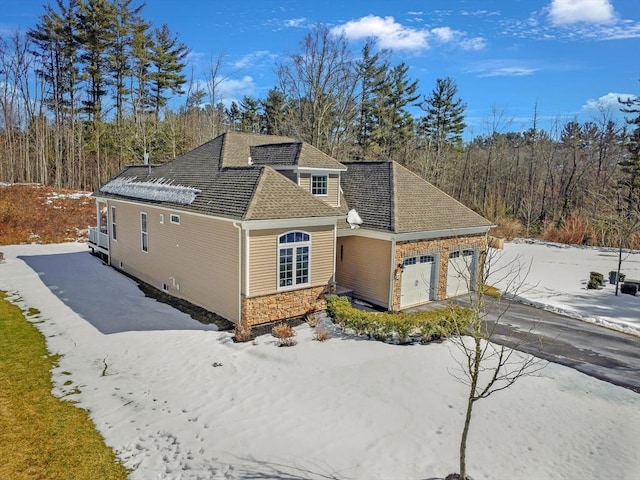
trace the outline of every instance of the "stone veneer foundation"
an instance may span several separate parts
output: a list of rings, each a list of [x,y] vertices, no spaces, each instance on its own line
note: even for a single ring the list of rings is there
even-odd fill
[[[246,320],[251,326],[263,324],[298,316],[314,311],[324,310],[326,307],[326,302],[324,298],[324,294],[329,293],[330,286],[321,286],[302,289],[294,290],[256,297],[242,298],[242,318]]]
[[[394,265],[399,265],[403,259],[405,255],[409,255],[423,253],[435,254],[439,260],[438,271],[438,284],[436,290],[436,300],[444,300],[446,297],[449,251],[464,248],[474,248],[480,253],[486,251],[487,245],[487,235],[472,236],[440,238],[433,240],[399,242],[396,244]],[[393,300],[392,311],[399,311],[400,307],[402,272],[396,266],[396,273],[393,284]]]

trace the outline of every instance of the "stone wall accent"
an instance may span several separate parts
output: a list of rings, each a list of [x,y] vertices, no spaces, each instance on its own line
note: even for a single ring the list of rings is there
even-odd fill
[[[298,316],[303,315],[311,311],[317,311],[326,309],[326,302],[323,296],[330,291],[330,286],[320,286],[303,289],[294,290],[256,297],[242,298],[242,318],[246,320],[251,326],[263,324]]]
[[[397,312],[400,308],[400,304],[402,271],[398,266],[402,261],[405,255],[410,255],[416,252],[424,252],[435,253],[439,258],[437,286],[436,290],[436,300],[444,300],[446,297],[446,288],[449,251],[467,247],[476,249],[480,252],[486,251],[487,247],[487,235],[477,235],[473,236],[440,238],[432,240],[409,241],[405,242],[397,242],[395,252],[395,259],[396,271],[394,276],[393,291],[393,304],[391,310]]]

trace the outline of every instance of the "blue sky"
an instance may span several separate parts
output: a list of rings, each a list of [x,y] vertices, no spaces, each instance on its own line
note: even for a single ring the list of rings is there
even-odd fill
[[[148,0],[143,12],[156,26],[166,23],[190,49],[190,68],[196,79],[205,77],[211,63],[223,55],[222,68],[227,79],[222,86],[226,100],[240,100],[245,94],[264,99],[268,90],[276,84],[275,65],[299,50],[299,42],[314,24],[323,23],[346,34],[356,55],[367,37],[375,37],[380,45],[393,51],[392,64],[403,61],[410,67],[408,76],[419,81],[419,93],[428,96],[438,78],[451,77],[457,82],[460,97],[467,103],[468,136],[486,134],[495,122],[504,131],[529,129],[537,102],[539,126],[549,129],[573,119],[583,121],[603,118],[603,111],[621,118],[617,108],[617,97],[640,96],[640,0],[360,0],[245,0],[233,2],[216,0]],[[41,0],[0,0],[0,33],[33,26],[43,10]]]

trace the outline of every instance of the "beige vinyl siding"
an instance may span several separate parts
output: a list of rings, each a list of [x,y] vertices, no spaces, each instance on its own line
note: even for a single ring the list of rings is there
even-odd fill
[[[336,250],[336,281],[338,285],[353,290],[355,296],[368,300],[373,303],[387,307],[389,302],[391,247],[391,242],[387,241],[355,236],[338,238]]]
[[[169,293],[203,307],[233,321],[239,318],[239,249],[238,231],[232,223],[167,209],[110,200],[108,205],[116,207],[118,238],[111,242],[110,252],[112,265],[159,289],[166,283]],[[140,212],[147,213],[148,253],[141,250]],[[169,222],[171,213],[180,215],[180,225]],[[165,222],[160,223],[162,214]]]
[[[339,192],[339,174],[328,174],[328,195],[324,196],[317,196],[317,198],[321,199],[331,206],[339,206],[340,197]],[[311,174],[307,173],[300,173],[299,185],[304,189],[311,192]],[[320,172],[317,175],[327,175]]]
[[[333,276],[334,254],[334,226],[307,227],[292,229],[280,229],[254,230],[250,232],[249,241],[249,297],[276,293],[278,289],[278,237],[284,233],[291,231],[303,231],[309,233],[311,238],[310,255],[310,283],[307,287],[325,285],[331,281]]]

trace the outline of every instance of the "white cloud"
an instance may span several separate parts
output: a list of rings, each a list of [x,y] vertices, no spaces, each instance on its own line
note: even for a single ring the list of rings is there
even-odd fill
[[[396,22],[394,18],[390,16],[386,17],[381,17],[373,15],[368,15],[357,20],[353,20],[346,23],[333,29],[334,33],[344,33],[347,38],[355,40],[374,37],[377,40],[380,47],[385,48],[401,50],[411,50],[428,48],[427,38],[428,34],[426,31],[406,27]]]
[[[538,69],[536,68],[513,65],[514,66],[499,66],[491,68],[482,68],[478,70],[479,74],[478,77],[526,77],[535,73]]]
[[[448,27],[439,27],[431,29],[431,34],[435,36],[437,40],[444,43],[452,41],[456,37],[461,33]]]
[[[476,51],[482,50],[486,47],[487,43],[485,39],[481,37],[473,37],[475,38],[464,39],[460,42],[460,46],[465,50]]]
[[[552,23],[558,25],[572,24],[581,22],[601,24],[602,23],[609,23],[615,20],[615,16],[613,6],[610,0],[552,0],[549,10]]]
[[[619,110],[622,106],[619,101],[619,99],[625,101],[631,98],[636,98],[636,95],[623,93],[613,93],[611,92],[596,99],[590,99],[582,106],[582,110],[590,111],[615,110]]]
[[[245,68],[253,66],[259,63],[264,59],[271,60],[277,57],[277,55],[271,53],[267,50],[260,50],[246,55],[238,60],[233,64],[236,69]]]
[[[253,95],[255,91],[255,85],[253,77],[247,75],[239,79],[226,78],[218,85],[218,94],[219,100],[227,106],[231,104],[232,100],[238,102],[245,96]]]
[[[285,20],[284,21],[283,23],[285,27],[291,27],[296,28],[304,26],[307,20],[307,19],[303,17],[301,18],[297,18]]]
[[[468,38],[466,33],[446,26],[433,28],[429,30],[407,27],[399,23],[392,17],[381,17],[373,15],[369,15],[359,19],[350,21],[342,25],[333,28],[332,31],[337,34],[344,33],[347,38],[354,40],[369,38],[375,38],[381,48],[386,48],[394,50],[420,50],[430,48],[432,43],[437,44],[452,44],[466,50],[478,51],[486,47],[486,40],[481,37]]]

